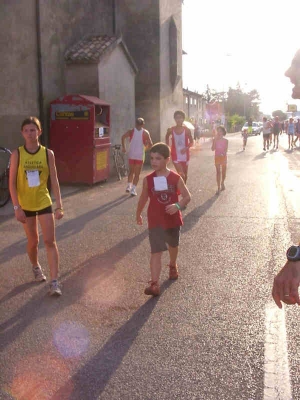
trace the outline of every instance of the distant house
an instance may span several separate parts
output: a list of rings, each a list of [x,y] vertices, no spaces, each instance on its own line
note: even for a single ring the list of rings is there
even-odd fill
[[[202,95],[196,92],[191,91],[187,89],[183,89],[183,109],[186,114],[187,117],[191,122],[195,124],[202,125],[205,121],[206,102],[205,101]]]

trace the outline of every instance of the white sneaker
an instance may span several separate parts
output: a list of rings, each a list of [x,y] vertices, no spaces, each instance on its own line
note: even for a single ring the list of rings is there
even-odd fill
[[[137,193],[135,188],[133,187],[130,191],[131,196],[137,196]]]
[[[61,296],[62,294],[62,293],[57,280],[53,280],[50,284],[49,289],[49,295],[52,296]]]
[[[126,188],[126,192],[129,193],[131,189],[131,184],[128,184]]]
[[[40,266],[37,266],[32,268],[35,280],[35,281],[40,282],[46,281],[46,277],[43,272]]]

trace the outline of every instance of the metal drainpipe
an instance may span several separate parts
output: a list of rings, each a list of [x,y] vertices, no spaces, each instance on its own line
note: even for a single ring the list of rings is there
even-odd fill
[[[112,3],[112,8],[113,18],[112,25],[113,35],[116,35],[117,32],[116,31],[117,28],[116,17],[117,19],[116,14],[116,0],[113,0]]]
[[[37,48],[37,58],[38,80],[38,93],[39,113],[39,117],[41,124],[42,128],[45,129],[44,122],[44,113],[43,84],[42,63],[41,40],[40,17],[40,4],[39,0],[36,0],[36,26]],[[48,138],[43,135],[41,137],[41,142],[44,144],[48,142]]]

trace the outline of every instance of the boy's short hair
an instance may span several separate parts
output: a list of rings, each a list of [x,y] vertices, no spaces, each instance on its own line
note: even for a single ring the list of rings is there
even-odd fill
[[[174,118],[178,115],[183,117],[184,120],[186,118],[186,116],[185,112],[181,110],[178,110],[174,112]]]
[[[227,132],[226,131],[225,127],[221,125],[217,127],[217,130],[221,130],[223,135],[224,136],[225,136]]]
[[[145,122],[143,118],[140,117],[136,119],[136,124],[141,126],[145,124]]]
[[[33,124],[40,130],[42,130],[41,125],[41,124],[38,118],[33,116],[28,116],[30,117],[25,118],[22,123],[21,126],[21,131],[25,125]]]
[[[166,160],[169,156],[170,158],[170,148],[167,144],[162,142],[158,142],[151,147],[150,152],[151,153],[157,153],[164,157]]]

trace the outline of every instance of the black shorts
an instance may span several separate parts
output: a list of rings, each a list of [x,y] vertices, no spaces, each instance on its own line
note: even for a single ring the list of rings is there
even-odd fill
[[[159,226],[154,228],[149,229],[149,238],[151,250],[151,253],[157,253],[168,250],[167,244],[172,247],[178,247],[179,243],[180,235],[180,226],[173,228],[166,229],[166,230]]]
[[[26,216],[27,217],[31,217],[46,214],[53,213],[52,206],[50,206],[41,210],[35,211],[33,211],[23,210]]]

